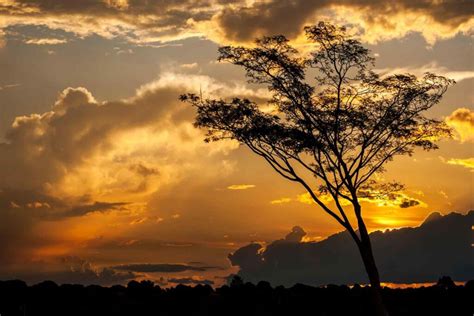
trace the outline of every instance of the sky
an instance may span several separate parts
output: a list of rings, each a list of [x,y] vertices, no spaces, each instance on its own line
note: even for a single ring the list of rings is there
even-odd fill
[[[474,103],[473,4],[467,0],[404,0],[395,2],[358,0],[284,1],[199,0],[159,1],[133,0],[0,0],[0,279],[15,277],[38,280],[49,277],[72,282],[120,283],[131,278],[151,278],[164,284],[209,282],[220,283],[233,269],[226,255],[251,242],[267,243],[284,236],[296,225],[304,227],[306,242],[321,240],[342,230],[334,220],[309,201],[303,189],[281,178],[267,165],[247,149],[234,142],[204,143],[204,132],[193,127],[194,109],[178,100],[180,93],[202,92],[205,97],[245,97],[262,101],[270,95],[266,87],[247,84],[243,71],[235,66],[216,61],[218,47],[222,45],[251,45],[257,36],[283,34],[299,49],[312,49],[303,39],[303,27],[323,20],[344,26],[368,48],[376,59],[375,71],[381,74],[408,73],[419,75],[429,71],[457,81],[428,115],[443,120],[453,128],[453,138],[439,141],[439,150],[398,158],[388,165],[382,180],[398,180],[406,185],[393,201],[376,200],[363,202],[366,221],[370,231],[418,225],[432,212],[466,214],[474,208]],[[142,265],[131,270],[123,268],[130,264]]]

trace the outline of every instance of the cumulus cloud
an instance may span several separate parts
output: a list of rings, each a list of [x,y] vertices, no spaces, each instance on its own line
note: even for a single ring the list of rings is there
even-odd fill
[[[382,281],[396,283],[419,282],[435,282],[439,277],[440,271],[456,280],[462,281],[471,280],[474,276],[472,244],[472,224],[474,220],[474,210],[466,214],[452,213],[444,216],[438,213],[431,214],[419,227],[398,229],[384,232],[377,231],[370,234],[371,240]],[[275,241],[264,248],[259,243],[252,243],[237,250],[228,257],[232,265],[240,267],[239,275],[246,281],[256,282],[263,280],[271,282],[273,286],[280,285],[291,286],[297,283],[317,285],[332,283],[340,284],[367,283],[367,278],[356,246],[347,232],[341,232],[318,242],[289,242],[283,239]],[[294,234],[294,227],[290,235]]]
[[[27,256],[27,252],[40,245],[32,241],[40,234],[34,227],[52,220],[83,220],[82,225],[96,217],[117,216],[117,222],[122,223],[129,229],[136,229],[138,224],[160,222],[165,217],[150,213],[146,203],[161,189],[170,190],[184,180],[198,176],[203,181],[221,177],[232,172],[233,165],[226,156],[239,145],[232,141],[209,145],[203,142],[203,132],[195,128],[192,123],[194,116],[193,109],[178,101],[179,95],[186,92],[198,92],[200,86],[205,93],[225,97],[258,95],[257,91],[238,85],[223,85],[206,76],[195,76],[167,73],[156,80],[139,88],[133,97],[116,101],[99,101],[85,87],[67,88],[59,94],[50,111],[17,117],[7,131],[4,140],[0,146],[0,243],[10,245],[1,250],[2,258],[14,259]],[[94,231],[108,227],[105,221],[95,223]],[[80,238],[87,239],[93,237],[81,232]]]
[[[126,37],[129,41],[141,44],[163,42],[197,36],[203,36],[219,42],[248,42],[258,36],[270,34],[286,34],[293,38],[298,38],[304,25],[323,19],[359,26],[361,35],[368,41],[374,41],[402,37],[412,31],[421,32],[430,43],[441,38],[451,37],[461,32],[468,32],[473,26],[473,9],[468,1],[451,0],[447,1],[425,1],[421,0],[392,2],[355,0],[313,1],[298,0],[294,1],[279,0],[259,1],[221,1],[209,0],[159,1],[94,0],[78,2],[68,1],[27,0],[29,1],[9,0],[0,3],[1,26],[5,27],[13,25],[45,25],[52,29],[62,29],[82,37],[95,34],[109,38],[117,36]]]
[[[474,141],[474,113],[471,109],[465,108],[458,108],[449,115],[445,120],[448,125],[453,128],[456,134],[455,136],[462,142],[470,142]]]
[[[300,242],[306,234],[302,227],[296,226],[292,228],[291,232],[286,235],[284,240],[290,242]]]
[[[107,196],[109,192],[123,188],[129,192],[153,190],[157,188],[157,177],[164,181],[176,179],[177,174],[192,166],[183,162],[184,157],[191,155],[207,157],[220,153],[225,153],[237,146],[233,143],[226,143],[210,148],[202,142],[201,132],[192,127],[192,110],[179,103],[178,98],[180,93],[197,90],[200,82],[208,93],[220,94],[248,92],[217,84],[207,77],[202,76],[181,78],[177,75],[167,74],[156,81],[138,89],[136,96],[126,100],[98,102],[86,88],[68,88],[61,92],[51,111],[43,113],[17,117],[6,134],[6,142],[0,144],[1,162],[2,166],[0,187],[31,189],[42,189],[50,193],[63,193],[71,195],[79,195],[88,194],[92,191]]]

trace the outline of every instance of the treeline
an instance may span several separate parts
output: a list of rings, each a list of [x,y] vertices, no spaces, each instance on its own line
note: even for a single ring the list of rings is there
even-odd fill
[[[127,286],[117,285],[110,287],[91,285],[87,286],[67,284],[58,285],[50,280],[31,286],[20,280],[0,281],[0,316],[50,315],[73,316],[106,315],[170,315],[217,315],[222,316],[245,315],[314,315],[370,315],[370,307],[369,288],[356,285],[352,287],[332,285],[321,287],[315,287],[298,284],[288,288],[280,286],[274,288],[267,282],[260,282],[256,285],[242,282],[241,278],[235,277],[229,286],[225,285],[215,289],[208,285],[199,285],[192,287],[181,285],[171,288],[162,288],[149,281],[130,281]],[[403,289],[383,288],[383,294],[385,303],[391,316],[402,315],[461,315],[472,316],[474,312],[474,281],[469,281],[465,285],[457,286],[447,277],[443,277],[436,285],[428,287]]]

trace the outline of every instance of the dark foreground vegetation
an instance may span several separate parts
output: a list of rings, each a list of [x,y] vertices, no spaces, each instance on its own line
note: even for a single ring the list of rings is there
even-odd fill
[[[119,285],[108,287],[64,284],[59,286],[50,280],[29,287],[22,281],[0,281],[0,316],[47,315],[128,315],[290,315],[371,315],[369,288],[356,285],[352,287],[331,285],[319,288],[298,284],[290,288],[278,287],[272,288],[268,282],[261,282],[256,285],[242,282],[237,277],[230,285],[214,289],[208,285],[200,285],[193,287],[179,285],[173,288],[163,289],[149,281],[136,282],[132,280],[126,287]],[[474,281],[469,281],[463,286],[457,286],[448,278],[444,277],[434,286],[419,288],[399,289],[383,288],[382,292],[384,300],[390,315],[460,315],[472,316],[474,312]]]

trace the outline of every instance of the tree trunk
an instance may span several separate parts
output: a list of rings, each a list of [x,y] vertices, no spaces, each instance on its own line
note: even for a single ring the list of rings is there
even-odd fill
[[[387,316],[388,314],[383,303],[381,291],[380,279],[378,271],[373,254],[372,248],[369,236],[366,228],[364,223],[359,223],[360,243],[358,243],[358,247],[367,273],[370,281],[372,303],[374,308],[374,314],[378,316]]]

